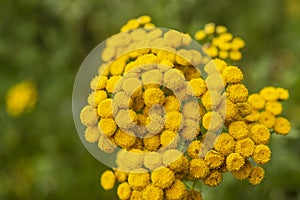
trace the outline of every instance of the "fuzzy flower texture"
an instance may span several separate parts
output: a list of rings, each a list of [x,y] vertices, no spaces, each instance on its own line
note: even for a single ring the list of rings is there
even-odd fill
[[[248,180],[251,185],[259,185],[265,177],[263,166],[271,160],[271,150],[268,145],[271,135],[287,135],[291,129],[289,120],[281,115],[283,109],[281,102],[288,99],[289,95],[288,90],[278,87],[265,87],[259,93],[249,94],[246,86],[242,83],[244,76],[240,68],[229,64],[230,60],[236,61],[241,58],[240,50],[245,44],[243,40],[233,36],[228,32],[226,27],[209,24],[195,34],[195,39],[204,45],[205,52],[215,59],[208,61],[204,56],[194,50],[181,48],[189,45],[192,40],[190,35],[171,30],[164,32],[154,26],[149,16],[143,16],[131,20],[120,29],[124,34],[114,36],[108,39],[101,56],[103,63],[99,68],[99,72],[90,82],[91,92],[87,100],[88,104],[81,110],[80,117],[82,124],[86,126],[85,137],[88,142],[98,145],[100,150],[109,153],[119,150],[116,156],[117,168],[103,172],[100,178],[100,183],[105,190],[115,189],[120,200],[161,200],[202,199],[201,192],[195,185],[204,184],[214,188],[222,182],[224,173],[230,173],[238,180]],[[168,51],[155,48],[134,49],[141,44],[168,45]],[[202,73],[194,68],[190,63],[197,64],[204,63],[204,69]],[[186,151],[181,151],[183,145],[188,144]],[[210,148],[203,148],[209,143],[214,144]],[[185,96],[184,91],[190,94]]]

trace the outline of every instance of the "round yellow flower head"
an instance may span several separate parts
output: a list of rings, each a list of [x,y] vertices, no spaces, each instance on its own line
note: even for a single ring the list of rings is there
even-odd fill
[[[235,152],[240,154],[242,156],[246,158],[252,155],[254,150],[255,144],[252,139],[247,137],[247,138],[240,140],[236,142],[235,151]]]
[[[215,46],[210,45],[208,46],[209,45],[203,47],[205,52],[211,57],[213,58],[217,57],[218,53],[218,48]]]
[[[143,169],[138,169],[130,172],[128,176],[128,182],[131,188],[134,188],[132,189],[140,191],[143,190],[148,184],[149,186],[150,181],[150,177],[149,173],[145,172]]]
[[[265,175],[265,172],[263,168],[258,166],[254,166],[254,168],[253,166],[250,174],[249,179],[250,184],[255,185],[256,185],[260,184],[263,179]]]
[[[252,157],[254,161],[258,164],[264,165],[265,164],[270,161],[271,157],[271,151],[269,147],[265,145],[258,145],[256,146],[255,147],[254,152]]]
[[[238,61],[241,60],[242,56],[242,53],[241,52],[237,50],[232,50],[234,51],[230,51],[229,56],[230,59],[234,61]]]
[[[287,100],[289,97],[289,93],[287,89],[281,88],[276,88],[276,90],[278,94],[279,98],[277,99],[282,100]]]
[[[218,185],[222,182],[223,178],[222,173],[218,170],[214,170],[209,173],[209,174],[203,181],[205,184],[211,187],[214,187]]]
[[[216,91],[206,91],[202,97],[201,96],[202,103],[206,109],[207,110],[209,110],[216,109],[219,104],[221,103],[222,99],[222,97],[220,93]]]
[[[248,131],[249,133],[247,125],[244,121],[235,121],[233,122],[229,125],[228,130],[229,134],[233,136],[236,140],[240,140],[247,137],[248,135]]]
[[[235,85],[230,85],[227,87],[228,97],[230,100],[236,103],[237,102],[243,102],[247,101],[248,95],[248,89],[244,86],[246,85],[240,84],[233,84]]]
[[[151,170],[154,170],[162,166],[162,154],[157,152],[149,152],[144,155],[144,163],[145,167],[146,167]]]
[[[114,93],[115,89],[115,88],[118,84],[122,77],[120,76],[112,76],[107,80],[106,84],[106,88],[107,92],[112,93]]]
[[[267,103],[266,101],[265,110],[270,112],[276,116],[280,114],[281,114],[282,110],[282,104],[276,101],[268,101]]]
[[[162,167],[155,170],[151,173],[151,180],[154,186],[158,187],[162,189],[164,189],[168,188],[172,185],[175,180],[175,176],[174,172],[169,169],[170,168],[164,167]]]
[[[98,131],[97,127],[93,126],[90,126],[86,128],[85,133],[85,138],[88,142],[93,143],[97,142],[100,136],[100,135]]]
[[[228,66],[227,68],[226,66],[222,73],[222,77],[223,76],[226,83],[235,84],[240,83],[243,79],[243,74],[239,68],[235,66]]]
[[[207,87],[209,91],[215,91],[220,92],[224,90],[225,84],[224,80],[221,74],[215,73],[216,74],[212,74],[208,76],[205,80]]]
[[[216,25],[213,23],[207,23],[206,25],[205,23],[204,29],[203,29],[206,34],[213,34],[215,31]]]
[[[214,112],[215,111],[211,112],[207,112],[204,116],[202,120],[202,124],[205,129],[212,131],[216,131],[220,129],[221,127],[222,129],[223,121],[223,120],[221,116],[218,112]]]
[[[155,135],[155,136],[144,138],[143,139],[144,146],[147,150],[152,151],[156,151],[160,146],[160,135]]]
[[[252,107],[253,108],[257,110],[260,110],[264,108],[265,104],[265,99],[259,94],[254,93],[254,94],[249,95],[248,100],[249,103]]]
[[[291,128],[290,122],[285,118],[281,117],[277,117],[275,121],[274,130],[277,134],[282,135],[286,135],[290,132]]]
[[[101,90],[105,88],[106,84],[106,83],[108,79],[106,76],[98,76],[94,77],[90,83],[90,88],[95,91],[96,90]]]
[[[276,118],[275,118],[274,114],[268,111],[264,111],[259,114],[259,118],[258,119],[259,123],[264,125],[268,128],[272,128],[274,126]]]
[[[235,147],[235,143],[234,139],[230,134],[226,133],[221,133],[218,137],[214,146],[215,149],[222,155],[228,155],[233,152]]]
[[[88,100],[89,105],[93,105],[91,106],[97,107],[100,102],[106,99],[107,99],[107,94],[105,90],[98,90],[94,92],[93,92],[89,95]]]
[[[200,159],[192,159],[190,162],[190,172],[191,176],[197,179],[203,179],[208,175],[210,171],[208,166],[205,164],[204,160]]]
[[[180,107],[180,103],[177,98],[176,96],[172,95],[168,96],[165,99],[163,106],[166,112],[171,111],[179,111]]]
[[[143,192],[141,191],[133,190],[130,197],[130,200],[142,200],[143,196]]]
[[[224,60],[228,58],[229,55],[227,51],[223,50],[220,50],[218,56],[219,58]]]
[[[122,109],[116,114],[115,118],[116,124],[120,127],[124,129],[128,129],[132,128],[137,120],[137,115],[134,111],[130,109],[131,110],[126,109]]]
[[[98,124],[98,128],[100,132],[101,133],[102,133],[109,137],[110,136],[112,136],[115,132],[117,128],[117,126],[114,120],[110,118],[101,118]]]
[[[271,135],[269,130],[265,125],[257,123],[258,124],[253,124],[249,125],[250,135],[250,136],[256,144],[267,144],[269,142]]]
[[[232,121],[236,117],[238,113],[238,109],[237,105],[227,98],[226,98],[225,102],[224,99],[219,106],[218,109],[220,109],[220,113],[221,113],[223,118],[224,118],[228,121]],[[225,116],[223,116],[224,114],[224,108],[225,110]]]
[[[205,155],[204,160],[206,164],[210,169],[214,169],[218,168],[222,165],[224,161],[224,157],[217,152],[217,151],[212,150],[210,151]]]
[[[168,130],[175,131],[179,129],[181,122],[182,118],[182,114],[180,112],[176,111],[170,111],[172,112],[167,112],[165,118],[165,128]]]
[[[242,39],[238,37],[236,37],[232,40],[231,44],[231,48],[234,50],[238,50],[245,47],[245,41]]]
[[[130,133],[130,134],[125,132],[120,129],[118,129],[114,135],[114,140],[117,145],[123,148],[127,148],[132,146],[135,142],[136,141],[136,137],[133,135],[132,134],[134,133]]]
[[[267,101],[274,101],[278,99],[279,95],[279,94],[276,89],[275,87],[266,87],[264,88],[260,91],[260,95]]]
[[[199,154],[202,146],[202,143],[198,140],[196,140],[190,143],[188,148],[187,151],[188,155],[192,158],[197,159],[195,158],[199,158]]]
[[[162,91],[158,88],[150,88],[146,89],[143,95],[144,101],[147,106],[151,106],[157,104],[158,104],[162,105],[164,101],[165,97],[163,91]]]
[[[201,78],[192,78],[189,82],[189,83],[191,86],[193,90],[195,96],[199,97],[205,93],[207,89],[205,81]]]
[[[113,138],[109,138],[105,136],[101,135],[98,140],[98,148],[107,153],[111,153],[115,150],[116,146],[113,140]]]
[[[203,40],[206,36],[206,32],[205,34],[204,30],[200,30],[196,32],[194,36],[195,39],[199,41]]]
[[[178,140],[178,138],[177,133],[173,131],[166,130],[162,132],[160,136],[160,143],[162,146],[163,147],[172,148],[176,148]]]
[[[251,114],[252,110],[251,106],[248,102],[244,102],[242,103],[238,103],[237,105],[238,109],[238,113],[243,117],[245,117]]]
[[[131,96],[135,91],[140,90],[142,89],[141,85],[142,85],[141,81],[139,79],[135,78],[125,78],[125,80],[122,80],[122,88],[125,93],[129,96]]]
[[[245,162],[245,159],[238,153],[232,153],[226,158],[226,162],[227,168],[229,171],[236,171],[240,169],[244,166]]]
[[[168,32],[164,34],[164,41],[166,45],[173,47],[178,47],[180,46],[182,41],[182,36],[183,38],[182,34],[176,31],[172,30],[168,31]]]
[[[102,187],[106,190],[109,190],[113,188],[115,184],[116,178],[113,172],[109,170],[107,170],[103,173],[102,174],[100,178],[100,183]]]
[[[106,99],[100,102],[98,106],[97,111],[99,116],[105,118],[112,118],[113,116],[113,112],[112,99],[108,98],[110,99]]]
[[[123,182],[125,183],[121,183],[118,187],[117,190],[117,194],[120,199],[121,200],[126,200],[130,198],[132,191],[130,186],[127,182]]]
[[[81,110],[80,117],[81,123],[86,126],[91,126],[97,123],[98,122],[97,111],[93,106],[88,105],[86,106]]]
[[[157,187],[152,184],[150,185],[148,185],[142,192],[142,198],[137,200],[163,200],[164,196],[164,192],[161,188]]]
[[[236,171],[232,171],[233,176],[237,179],[239,180],[243,180],[249,177],[252,170],[252,166],[250,162],[248,160],[243,167]]]
[[[222,73],[222,72],[225,68],[227,66],[226,62],[220,59],[215,58],[215,59],[212,60],[207,63],[204,67],[204,71],[208,73],[208,74],[221,73]]]
[[[176,179],[171,187],[165,190],[165,194],[166,200],[182,200],[183,198],[186,194],[186,187],[184,183],[178,179]]]

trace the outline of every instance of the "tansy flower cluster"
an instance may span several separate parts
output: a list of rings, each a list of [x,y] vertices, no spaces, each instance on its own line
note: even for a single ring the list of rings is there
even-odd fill
[[[266,87],[257,94],[249,94],[247,88],[242,82],[244,75],[238,66],[229,65],[224,60],[216,58],[210,61],[205,54],[190,47],[192,39],[189,35],[172,30],[165,31],[151,26],[146,29],[136,29],[152,22],[148,15],[131,20],[121,28],[122,34],[116,35],[108,39],[101,55],[102,63],[96,76],[90,82],[91,92],[87,99],[87,105],[81,110],[80,117],[82,124],[86,127],[84,135],[87,142],[94,143],[101,150],[108,153],[115,153],[115,167],[102,173],[100,180],[102,186],[106,191],[117,187],[117,194],[120,200],[159,200],[202,199],[201,192],[196,190],[195,185],[200,183],[213,187],[222,183],[223,173],[230,173],[238,180],[248,179],[249,183],[253,185],[260,184],[265,176],[265,172],[262,166],[269,162],[271,157],[271,151],[268,145],[272,133],[286,135],[290,130],[290,124],[288,120],[280,115],[282,111],[282,101],[288,99],[288,91],[282,88]],[[235,48],[231,37],[222,34],[228,34],[226,27],[209,24],[204,27],[204,33],[196,32],[195,39],[200,40],[217,34],[232,46],[228,49],[237,51],[245,45],[242,39]]]
[[[11,87],[8,91],[6,97],[6,110],[8,114],[12,117],[17,117],[21,116],[24,112],[29,111],[31,111],[34,107],[37,101],[38,92],[34,83],[30,81],[23,81]]]
[[[230,61],[236,61],[241,60],[242,56],[241,49],[245,47],[245,43],[244,40],[239,37],[235,37],[229,32],[228,31],[226,27],[222,25],[216,25],[213,23],[207,23],[209,24],[205,24],[204,28],[200,30],[198,30],[195,34],[195,39],[201,44],[208,55],[213,58],[219,58],[223,60]]]

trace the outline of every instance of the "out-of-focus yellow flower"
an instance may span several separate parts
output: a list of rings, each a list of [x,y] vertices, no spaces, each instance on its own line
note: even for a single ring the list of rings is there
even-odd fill
[[[260,110],[264,108],[265,104],[265,99],[259,94],[256,93],[249,95],[248,100],[249,103],[252,107],[253,108],[257,110]]]
[[[250,174],[249,179],[250,184],[255,185],[256,185],[260,184],[262,180],[263,180],[265,176],[265,172],[263,168],[258,166],[254,166],[254,168],[253,166]]]
[[[121,200],[126,200],[130,198],[132,191],[130,186],[127,182],[123,182],[125,183],[121,183],[118,187],[117,190],[117,194],[120,199]]]
[[[278,99],[279,95],[275,87],[267,87],[263,88],[260,92],[260,95],[267,101],[274,101]]]
[[[109,170],[107,170],[103,173],[102,174],[100,180],[101,185],[105,190],[109,190],[113,188],[115,184],[116,178],[113,172]]]
[[[120,170],[114,169],[114,173],[117,181],[121,183],[125,182],[127,179],[128,175],[129,174],[125,172]]]
[[[36,87],[34,83],[30,81],[23,81],[11,87],[8,91],[6,95],[6,110],[8,114],[12,117],[17,117],[21,116],[24,112],[32,110],[36,104],[38,96],[38,92]]]
[[[274,114],[276,116],[280,114],[281,114],[282,110],[282,104],[276,101],[268,101],[267,103],[266,101],[265,110],[270,112]]]
[[[260,123],[264,125],[268,128],[272,128],[274,126],[275,122],[275,118],[274,114],[268,111],[264,111],[260,113],[259,116],[259,120],[258,118],[259,123]]]
[[[196,32],[194,38],[195,36],[195,39],[199,41],[203,40],[206,36],[206,34],[204,30],[200,30]]]
[[[261,124],[254,124],[249,127],[250,131],[250,133],[249,135],[253,141],[257,144],[267,144],[269,142],[270,138],[270,133],[268,129],[265,125]]]
[[[277,94],[278,92],[279,100],[287,100],[289,97],[289,93],[287,89],[281,88],[276,88]]]
[[[277,134],[282,135],[286,135],[290,132],[291,128],[290,121],[283,117],[277,117],[275,121],[274,130]]]
[[[207,34],[213,34],[215,31],[215,24],[213,23],[207,23],[209,24],[205,24],[204,28],[204,32]]]

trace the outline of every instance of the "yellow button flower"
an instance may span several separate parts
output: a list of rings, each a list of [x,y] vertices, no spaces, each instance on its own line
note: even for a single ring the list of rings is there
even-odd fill
[[[227,27],[226,27],[222,25],[217,25],[216,27],[216,31],[219,35],[220,34],[227,32]]]
[[[86,106],[81,110],[80,117],[81,123],[86,126],[91,126],[97,123],[98,122],[97,111],[93,106],[88,105]]]
[[[193,159],[199,158],[199,154],[202,146],[202,143],[198,140],[191,142],[187,150],[188,155],[192,158],[195,158]]]
[[[259,114],[259,118],[258,119],[259,123],[263,124],[268,128],[272,128],[274,126],[275,122],[275,118],[274,114],[268,111],[264,111]]]
[[[106,190],[109,190],[113,188],[115,184],[116,178],[113,172],[109,170],[107,170],[103,173],[102,174],[100,178],[100,183],[102,187]]]
[[[86,141],[91,142],[89,143],[93,143],[97,142],[100,136],[99,132],[98,131],[97,127],[94,126],[90,126],[86,128],[84,136],[85,136]]]
[[[259,145],[255,146],[254,152],[252,157],[255,163],[263,165],[270,161],[271,157],[271,151],[269,147],[265,145]]]
[[[290,122],[285,118],[281,117],[277,117],[275,121],[274,130],[277,134],[282,135],[286,135],[290,132],[291,128]]]
[[[142,90],[142,86],[141,88],[142,83],[139,79],[135,78],[123,78],[122,83],[122,88],[125,93],[129,96],[133,95],[134,92],[140,90]]]
[[[114,169],[114,173],[116,178],[118,182],[122,183],[126,181],[128,176],[128,173],[120,170]]]
[[[174,171],[172,171],[166,167],[162,167],[155,170],[151,173],[151,180],[154,186],[159,188],[164,189],[168,188],[172,185],[175,180],[175,176],[173,172]]]
[[[128,183],[127,182],[123,182],[125,183],[121,183],[118,187],[117,190],[117,194],[120,199],[121,200],[126,200],[130,198],[132,191]]]
[[[214,147],[220,154],[224,155],[228,155],[233,152],[235,147],[235,143],[234,139],[230,134],[226,133],[221,133],[218,137],[214,146]]]
[[[274,101],[278,99],[279,95],[275,87],[267,87],[263,88],[260,92],[260,95],[267,101]]]
[[[236,142],[235,151],[235,152],[240,154],[241,155],[246,158],[252,155],[254,150],[255,144],[252,139],[251,139],[247,137],[247,138],[240,140]]]
[[[153,170],[157,169],[157,168],[162,166],[162,154],[157,152],[149,152],[144,155],[144,163],[145,167],[146,167],[151,170]]]
[[[186,194],[186,187],[184,183],[178,179],[176,179],[171,187],[165,190],[165,194],[166,200],[182,200],[183,198]]]
[[[172,112],[167,112],[165,118],[165,128],[168,130],[175,131],[179,129],[181,123],[182,117],[181,113],[177,111],[170,111]]]
[[[206,109],[207,110],[211,110],[216,109],[216,108],[220,103],[222,101],[222,97],[220,93],[219,92],[210,90],[211,91],[206,91],[202,97],[201,96],[202,103]]]
[[[211,187],[214,187],[218,185],[222,182],[223,178],[222,173],[218,170],[214,170],[212,171],[211,171],[207,177],[203,180],[204,184],[205,184]]]
[[[113,112],[112,99],[108,98],[110,99],[106,99],[100,102],[98,106],[97,111],[99,116],[105,118],[112,118],[113,116]]]
[[[161,104],[159,105],[163,104],[165,97],[163,91],[158,88],[150,88],[146,89],[143,95],[144,101],[146,105],[147,106],[151,106],[157,104]]]
[[[250,136],[255,143],[258,144],[267,144],[269,142],[270,138],[270,133],[268,129],[265,125],[261,124],[255,124],[251,126],[250,127]]]
[[[98,124],[98,128],[100,132],[101,133],[102,133],[109,137],[110,136],[112,136],[115,132],[117,128],[117,126],[114,120],[110,118],[101,118]]]
[[[194,78],[190,80],[189,83],[191,86],[193,90],[194,95],[198,97],[199,97],[205,93],[207,89],[205,81],[201,78]]]
[[[235,85],[231,85],[227,87],[228,96],[231,101],[236,102],[243,102],[247,101],[248,95],[248,89],[244,86],[246,85],[240,84],[233,84]]]
[[[128,178],[128,182],[131,188],[134,188],[132,189],[140,191],[143,190],[148,184],[149,186],[150,181],[150,177],[149,173],[146,172],[141,169],[142,170],[136,170],[129,173]]]
[[[249,95],[248,100],[249,104],[255,109],[260,110],[264,108],[265,104],[265,99],[259,94],[254,93],[254,94]]]
[[[248,131],[249,133],[247,125],[244,121],[235,121],[233,122],[229,125],[228,130],[229,134],[233,136],[236,140],[240,140],[248,136]]]
[[[233,50],[238,50],[245,47],[245,41],[242,39],[238,37],[236,37],[232,40],[231,45],[231,46]]]
[[[205,164],[204,160],[200,159],[192,159],[190,162],[190,173],[194,178],[199,179],[203,179],[208,175],[210,171],[208,166]]]
[[[176,148],[178,140],[178,138],[177,133],[173,131],[166,130],[162,132],[160,136],[160,144],[163,146],[161,147],[170,148]]]
[[[139,191],[133,190],[131,194],[130,200],[142,200],[143,196],[143,192],[141,191]]]
[[[242,56],[242,53],[240,51],[236,50],[232,51],[230,51],[229,56],[230,59],[234,61],[238,61],[241,60]]]
[[[167,96],[165,99],[163,106],[166,112],[173,111],[179,111],[180,107],[180,103],[175,95],[169,95],[171,96]]]
[[[145,190],[142,191],[142,198],[137,200],[163,200],[164,198],[164,193],[162,189],[151,184],[152,185],[148,185],[145,189]]]
[[[232,171],[233,176],[238,180],[243,180],[249,177],[250,175],[252,170],[252,166],[250,162],[248,160],[243,167],[236,171]]]
[[[106,76],[97,76],[95,77],[94,77],[90,83],[90,85],[91,89],[95,91],[96,90],[101,90],[105,88],[106,84],[106,83],[108,79]]]
[[[134,144],[136,139],[134,135],[130,135],[133,133],[130,134],[126,133],[120,129],[118,129],[114,135],[114,140],[117,145],[123,148],[127,148],[133,145]]]
[[[202,120],[202,124],[203,126],[206,130],[215,131],[220,130],[218,129],[222,128],[223,122],[223,120],[221,116],[218,112],[207,112],[204,116]]]
[[[245,162],[245,159],[238,153],[231,153],[231,155],[230,153],[226,159],[226,161],[227,169],[230,171],[236,171],[240,169],[244,166]]]
[[[287,100],[289,97],[289,93],[287,89],[281,88],[276,88],[277,94],[278,92],[279,100]]]
[[[236,84],[241,82],[243,79],[243,74],[242,72],[238,67],[234,66],[228,66],[227,68],[226,66],[222,73],[222,77],[223,76],[226,83]]]
[[[166,151],[163,153],[163,164],[172,170],[172,171],[177,172],[184,172],[188,171],[189,167],[189,163],[187,157],[183,155],[183,153],[175,149],[171,149]]]
[[[206,32],[205,34],[204,30],[200,30],[196,32],[194,36],[196,40],[200,41],[204,39],[206,36]]]
[[[276,116],[280,114],[281,114],[282,110],[282,104],[276,101],[268,101],[267,103],[266,101],[265,110],[270,112],[274,114]]]
[[[205,23],[204,29],[203,29],[206,34],[213,34],[215,31],[216,26],[215,28],[216,25],[213,23],[207,23],[206,25]]]
[[[249,179],[250,184],[255,185],[256,185],[260,184],[263,179],[264,179],[265,173],[264,169],[262,167],[256,166],[254,167],[252,167],[251,173]]]
[[[152,151],[156,151],[160,146],[160,135],[154,135],[156,136],[148,137],[143,139],[144,146],[147,150]]]
[[[118,84],[122,77],[120,76],[113,76],[109,78],[106,83],[106,90],[110,93],[114,93],[115,89],[115,88]]]
[[[218,168],[222,165],[224,161],[224,157],[217,152],[217,151],[212,150],[210,151],[205,155],[204,160],[206,164],[210,169],[214,169]]]
[[[107,94],[105,90],[98,90],[94,92],[93,92],[89,95],[88,100],[89,105],[91,105],[95,107],[97,107],[99,103],[107,98]]]
[[[171,30],[165,33],[163,39],[164,37],[164,41],[166,45],[173,47],[179,47],[181,44],[182,38],[182,34],[174,30]]]

